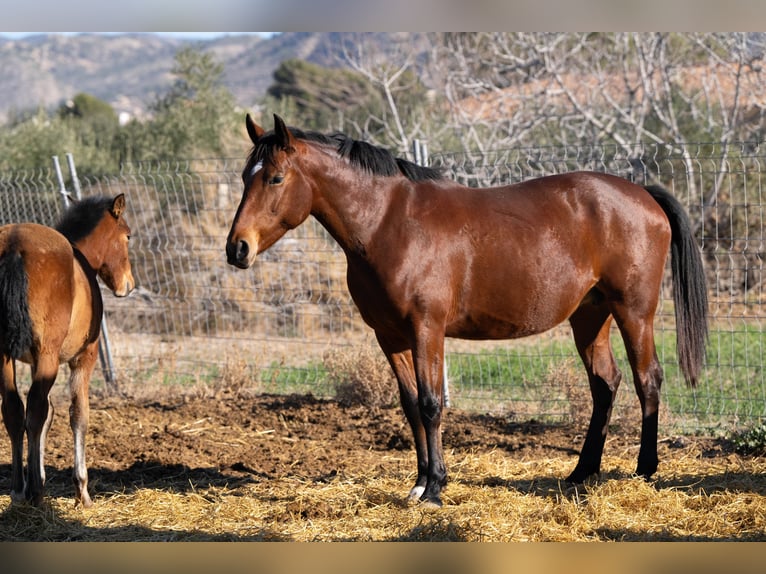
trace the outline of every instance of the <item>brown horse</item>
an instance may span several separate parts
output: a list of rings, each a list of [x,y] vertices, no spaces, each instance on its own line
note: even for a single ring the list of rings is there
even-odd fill
[[[608,174],[580,172],[545,177],[505,187],[470,189],[445,178],[437,170],[417,166],[369,144],[339,134],[328,136],[289,128],[275,115],[274,131],[267,133],[248,116],[245,124],[254,146],[243,172],[244,193],[226,242],[228,263],[247,269],[259,254],[312,214],[329,232],[345,251],[349,292],[367,324],[372,327],[398,381],[402,405],[414,436],[419,474],[409,496],[441,506],[440,493],[447,480],[441,436],[444,337],[475,339],[515,338],[540,333],[568,319],[589,380],[594,410],[578,464],[566,480],[576,483],[599,471],[608,423],[621,375],[610,347],[609,330],[614,318],[625,343],[643,416],[637,473],[648,478],[657,469],[657,428],[662,370],[655,351],[653,326],[667,254],[671,246],[680,366],[689,384],[696,384],[704,357],[707,329],[707,298],[700,253],[691,236],[688,219],[680,204],[660,187],[645,188]]]
[[[49,394],[61,363],[67,362],[70,368],[70,423],[74,439],[73,481],[76,489],[76,501],[88,507],[92,502],[87,490],[87,469],[85,459],[85,438],[89,415],[88,385],[98,356],[98,340],[103,309],[97,276],[119,297],[127,296],[135,286],[128,255],[129,228],[123,217],[125,198],[121,193],[116,198],[88,197],[68,209],[55,229],[32,223],[13,224],[0,227],[0,333],[2,416],[11,441],[12,457],[11,498],[15,501],[26,499],[37,506],[42,502],[44,491],[44,444],[54,414]],[[28,393],[26,413],[16,383],[15,359],[31,364],[32,383]],[[25,430],[28,442],[28,468],[26,486],[23,468],[23,442]]]

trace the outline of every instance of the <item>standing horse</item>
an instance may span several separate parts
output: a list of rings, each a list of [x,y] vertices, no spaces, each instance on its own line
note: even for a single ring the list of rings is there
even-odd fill
[[[339,134],[330,136],[289,128],[275,114],[273,131],[267,133],[247,116],[246,127],[254,146],[243,172],[244,191],[226,243],[227,262],[244,269],[288,231],[313,215],[342,247],[348,260],[347,281],[350,293],[365,322],[371,327],[398,380],[402,406],[414,436],[419,474],[409,496],[440,507],[440,493],[447,480],[441,432],[444,338],[505,339],[541,333],[568,319],[589,380],[594,408],[578,463],[566,480],[576,483],[599,471],[608,424],[621,376],[610,346],[609,331],[613,319],[622,333],[642,411],[641,443],[636,472],[648,478],[657,470],[657,428],[662,370],[655,351],[653,326],[667,254],[671,246],[679,362],[688,384],[696,384],[704,357],[707,329],[707,298],[701,257],[682,206],[660,187],[645,188],[608,174],[581,172],[550,176],[503,187],[471,189],[445,178],[437,170],[417,166],[369,144]]]
[[[135,286],[128,255],[129,228],[123,217],[125,197],[121,194],[114,198],[88,198],[74,204],[65,214],[55,229],[32,223],[13,224],[0,227],[0,333],[2,416],[11,441],[12,457],[11,496],[13,501],[27,500],[38,506],[43,499],[45,478],[44,444],[54,414],[49,394],[61,363],[68,363],[70,370],[70,423],[74,440],[73,480],[76,491],[76,501],[87,507],[92,504],[87,488],[87,469],[85,459],[85,438],[89,415],[88,385],[98,356],[98,343],[103,307],[97,276],[119,297],[127,296]],[[31,365],[32,384],[28,392],[26,414],[17,388],[15,363],[17,359]],[[28,442],[28,477],[25,485],[23,465],[23,442],[25,430]]]

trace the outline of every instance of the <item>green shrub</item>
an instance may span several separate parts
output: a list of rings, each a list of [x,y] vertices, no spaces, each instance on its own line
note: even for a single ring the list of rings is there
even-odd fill
[[[736,452],[743,455],[762,456],[766,456],[766,423],[763,422],[742,432],[736,432],[732,434],[731,439],[734,445]]]

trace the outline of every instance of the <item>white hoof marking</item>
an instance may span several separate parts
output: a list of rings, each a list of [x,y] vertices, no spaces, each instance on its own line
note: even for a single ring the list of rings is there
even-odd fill
[[[425,490],[425,486],[416,486],[411,489],[411,490],[408,496],[408,499],[413,500],[419,500]]]

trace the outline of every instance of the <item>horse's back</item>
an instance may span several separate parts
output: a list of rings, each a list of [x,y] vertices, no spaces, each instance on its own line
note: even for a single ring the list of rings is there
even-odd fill
[[[598,234],[599,230],[610,231],[609,225],[622,225],[635,234],[641,225],[659,225],[667,227],[667,219],[661,207],[643,187],[620,177],[605,173],[580,171],[545,176],[507,185],[485,188],[469,188],[453,182],[427,182],[419,184],[419,193],[413,195],[418,208],[411,216],[429,219],[432,226],[448,228],[476,224],[489,233],[495,225],[506,231],[518,231],[517,235],[534,229],[577,227],[581,233]]]
[[[62,257],[66,258],[68,253],[71,260],[71,244],[62,234],[50,227],[35,223],[18,223],[5,225],[0,227],[0,254],[13,249],[34,257],[39,254],[45,256]]]
[[[514,201],[513,197],[526,197],[542,210],[549,212],[551,202],[560,202],[575,211],[594,210],[586,214],[591,217],[603,217],[609,211],[618,215],[623,215],[632,219],[636,217],[637,211],[641,211],[653,217],[659,216],[664,218],[662,210],[643,187],[618,176],[600,172],[579,171],[546,176],[517,183],[501,188],[507,191],[510,201]]]

